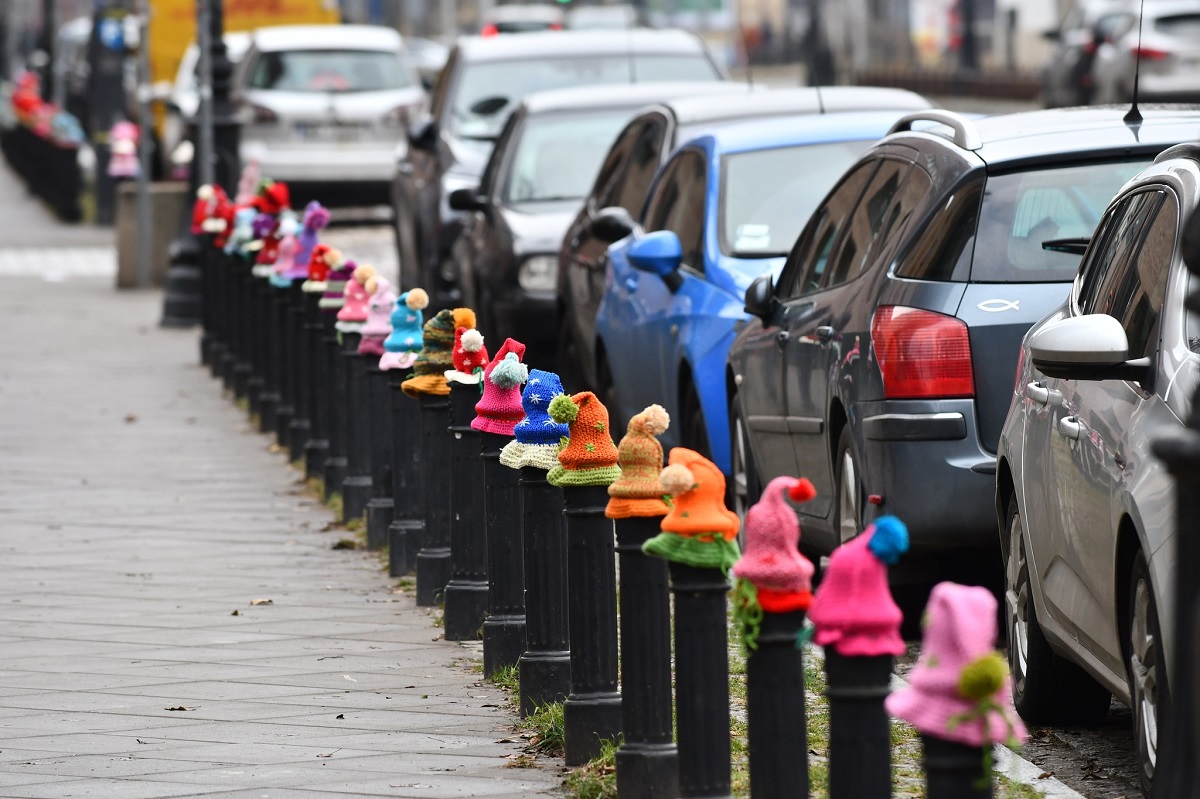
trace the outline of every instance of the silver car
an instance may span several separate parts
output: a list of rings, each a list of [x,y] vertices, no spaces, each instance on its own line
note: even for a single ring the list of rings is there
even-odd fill
[[[1006,607],[1015,705],[1026,721],[1039,724],[1089,723],[1104,717],[1112,695],[1133,709],[1134,739],[1144,788],[1150,785],[1156,760],[1158,708],[1167,704],[1175,569],[1173,483],[1164,464],[1151,453],[1152,442],[1179,435],[1200,378],[1200,320],[1185,311],[1184,300],[1190,282],[1177,248],[1182,228],[1200,201],[1200,146],[1179,144],[1126,184],[1108,207],[1089,244],[1068,300],[1025,335],[1010,408],[998,448],[997,501],[1006,571]]]
[[[1122,23],[1097,49],[1092,67],[1094,87],[1093,101],[1100,103],[1125,103],[1132,100],[1136,66],[1140,56],[1140,71],[1137,76],[1138,94],[1140,100],[1200,102],[1200,0],[1159,0],[1145,5],[1140,34],[1136,9],[1125,15]]]
[[[386,201],[388,181],[393,171],[396,147],[409,121],[420,114],[426,97],[416,72],[404,56],[402,38],[393,30],[375,25],[273,26],[256,30],[234,81],[244,123],[240,153],[243,164],[256,159],[264,176],[290,183],[294,202],[311,194],[325,202]]]

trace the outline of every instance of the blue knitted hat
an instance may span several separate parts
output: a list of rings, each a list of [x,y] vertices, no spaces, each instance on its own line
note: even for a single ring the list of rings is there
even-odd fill
[[[385,341],[385,350],[389,352],[419,352],[423,345],[423,315],[422,310],[427,304],[427,295],[423,290],[415,289],[400,295],[391,316],[392,332]]]
[[[560,439],[569,435],[569,424],[557,423],[550,418],[548,411],[550,402],[555,396],[565,394],[560,379],[555,373],[535,369],[531,369],[520,400],[526,416],[516,425],[514,434],[517,441],[527,444],[558,444]]]

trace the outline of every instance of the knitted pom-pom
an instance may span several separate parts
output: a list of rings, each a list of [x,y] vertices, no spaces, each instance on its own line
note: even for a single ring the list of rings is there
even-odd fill
[[[492,369],[489,380],[499,388],[504,389],[514,388],[525,382],[528,377],[528,367],[520,361],[516,353],[510,352]]]
[[[345,263],[345,259],[341,251],[335,248],[330,248],[325,254],[325,263],[333,269],[338,269]]]
[[[197,198],[206,202],[212,199],[214,195],[214,191],[211,184],[202,184],[197,190]]]
[[[365,286],[367,281],[376,274],[376,270],[374,266],[365,263],[356,267],[353,273],[354,280]]]
[[[668,428],[670,420],[668,414],[663,407],[657,404],[652,404],[636,415],[630,421],[630,427],[656,437],[663,433]]]
[[[1005,659],[996,651],[982,656],[966,665],[960,674],[957,687],[958,693],[965,698],[978,701],[993,696],[1003,687],[1008,671]]]
[[[378,283],[378,279],[376,275],[372,275],[367,278],[363,285],[366,292],[371,295],[375,293]]]
[[[330,218],[330,212],[323,206],[314,200],[306,208],[304,216],[304,226],[314,229],[320,229],[325,227],[329,224]]]
[[[405,303],[410,310],[421,310],[427,307],[429,303],[429,297],[426,291],[420,288],[414,288],[407,292]]]
[[[453,311],[454,327],[476,328],[476,316],[473,310],[469,308],[455,308]]]
[[[484,337],[478,330],[474,328],[465,329],[460,338],[461,348],[464,352],[477,352],[482,349],[484,342]]]
[[[679,496],[691,490],[695,484],[694,474],[685,466],[681,464],[672,464],[663,469],[660,475],[659,481],[669,495],[674,496]]]
[[[549,406],[548,411],[551,417],[555,422],[562,423],[569,423],[574,421],[578,414],[579,408],[577,404],[568,396],[564,394],[554,397]]]
[[[788,490],[788,495],[793,501],[801,503],[809,501],[816,497],[817,493],[815,488],[809,479],[802,477]]]
[[[873,523],[874,531],[868,543],[868,547],[877,558],[888,565],[894,565],[898,560],[900,555],[907,551],[909,546],[909,538],[906,525],[895,516],[884,516],[879,518]]]

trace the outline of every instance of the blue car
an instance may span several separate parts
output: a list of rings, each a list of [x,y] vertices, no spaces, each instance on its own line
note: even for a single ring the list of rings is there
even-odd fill
[[[617,425],[653,402],[665,406],[673,420],[663,439],[664,446],[683,445],[708,455],[728,476],[732,464],[724,364],[739,322],[745,319],[744,294],[753,279],[767,272],[777,277],[787,255],[811,213],[845,171],[904,114],[904,110],[836,113],[731,125],[681,145],[657,172],[634,233],[610,246],[604,293],[596,318],[598,388]]]

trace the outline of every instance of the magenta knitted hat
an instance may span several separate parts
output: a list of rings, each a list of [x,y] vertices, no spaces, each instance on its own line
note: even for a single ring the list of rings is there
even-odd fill
[[[893,693],[884,701],[890,714],[910,723],[920,732],[937,738],[976,747],[1000,743],[1010,744],[1024,740],[1026,732],[1011,704],[1011,683],[1005,661],[995,650],[997,604],[989,589],[942,582],[933,588],[926,610],[926,620],[920,658],[908,676],[910,687]]]
[[[521,361],[526,348],[524,344],[508,337],[484,371],[482,396],[475,407],[477,416],[470,425],[475,430],[513,437],[515,427],[525,416],[521,400],[521,387],[528,377],[528,369]]]
[[[748,510],[744,527],[745,551],[731,570],[732,575],[753,583],[759,594],[759,603],[767,612],[783,612],[806,609],[811,602],[811,581],[814,571],[813,564],[799,552],[800,530],[796,512],[784,500],[785,492],[796,501],[806,501],[815,496],[815,490],[809,480],[781,476],[772,480],[767,486],[760,501]]]
[[[344,304],[337,314],[337,328],[345,332],[359,332],[367,319],[369,310],[368,305],[371,294],[367,284],[375,275],[377,270],[372,266],[364,264],[356,267],[350,279],[346,284],[344,294]]]

